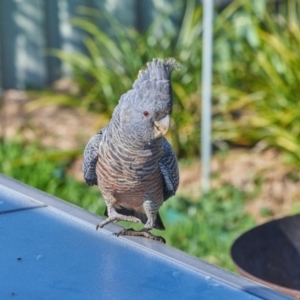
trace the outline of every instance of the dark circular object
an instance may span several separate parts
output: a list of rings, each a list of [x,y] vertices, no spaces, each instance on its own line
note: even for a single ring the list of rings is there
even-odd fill
[[[257,281],[296,298],[300,300],[300,214],[297,214],[268,222],[252,229],[240,236],[233,244],[231,248],[231,256],[240,274],[253,280]]]
[[[143,114],[146,118],[147,117],[149,116],[149,112],[148,111],[144,111]]]

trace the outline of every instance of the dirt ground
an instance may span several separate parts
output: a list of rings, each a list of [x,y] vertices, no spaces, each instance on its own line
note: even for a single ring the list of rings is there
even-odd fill
[[[240,149],[231,150],[225,155],[215,155],[212,160],[212,187],[216,188],[225,183],[231,184],[252,195],[251,200],[247,201],[245,209],[253,215],[257,222],[261,223],[269,219],[291,214],[294,210],[299,212],[300,184],[299,186],[300,172],[292,167],[285,165],[281,156],[274,150],[260,151],[258,147],[250,150]],[[76,109],[67,107],[47,106],[34,109],[28,104],[33,100],[26,93],[13,90],[4,93],[0,115],[0,135],[9,138],[21,138],[29,142],[38,139],[41,144],[47,147],[54,147],[65,150],[83,147],[91,136],[100,128],[106,124],[107,120],[101,120],[98,115],[92,114],[80,109]],[[180,163],[180,184],[178,194],[196,199],[201,195],[201,166],[200,161],[196,160],[191,164]],[[82,182],[81,166],[82,158],[80,157],[74,163],[68,172]]]

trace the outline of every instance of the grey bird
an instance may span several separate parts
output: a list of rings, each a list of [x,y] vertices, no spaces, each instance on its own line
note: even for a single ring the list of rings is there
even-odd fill
[[[170,126],[170,116],[173,103],[171,81],[170,77],[173,70],[178,68],[179,64],[172,57],[165,60],[155,59],[147,64],[147,68],[139,72],[137,80],[133,83],[133,88],[121,96],[118,104],[115,108],[109,124],[90,139],[84,151],[82,168],[85,181],[89,185],[98,185],[106,202],[107,207],[105,213],[108,218],[95,227],[99,229],[112,222],[125,221],[145,224],[143,229],[138,231],[131,228],[122,230],[115,235],[127,235],[142,236],[165,243],[164,237],[156,236],[149,232],[153,228],[164,230],[164,226],[158,211],[163,202],[175,194],[179,184],[179,174],[176,156],[171,146],[164,137]]]

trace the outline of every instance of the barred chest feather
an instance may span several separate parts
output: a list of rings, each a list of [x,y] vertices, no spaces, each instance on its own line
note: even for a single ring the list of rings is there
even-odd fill
[[[159,162],[163,152],[163,145],[158,143],[149,149],[143,150],[131,150],[115,145],[104,137],[100,143],[98,160],[96,170],[98,180],[98,184],[103,194],[106,198],[110,198],[112,203],[116,206],[120,206],[132,208],[136,208],[141,207],[144,201],[149,200],[155,204],[162,203],[163,199],[163,190],[164,180],[159,167]]]

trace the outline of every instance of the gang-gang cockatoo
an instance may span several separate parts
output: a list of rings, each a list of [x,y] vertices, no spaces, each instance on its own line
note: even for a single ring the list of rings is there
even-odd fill
[[[179,66],[175,59],[169,58],[165,60],[154,59],[147,64],[147,68],[139,72],[137,80],[133,83],[133,88],[121,96],[118,104],[115,108],[109,124],[89,140],[84,152],[83,169],[84,179],[88,185],[98,185],[106,202],[107,208],[105,212],[108,218],[101,223],[97,225],[97,229],[102,227],[111,222],[126,221],[145,224],[143,230],[137,231],[131,228],[122,230],[115,235],[127,235],[142,236],[165,243],[164,237],[156,236],[149,232],[152,228],[165,229],[158,211],[161,205],[177,191],[179,180],[178,163],[172,147],[164,137],[169,128],[173,101],[172,99],[171,72]]]

